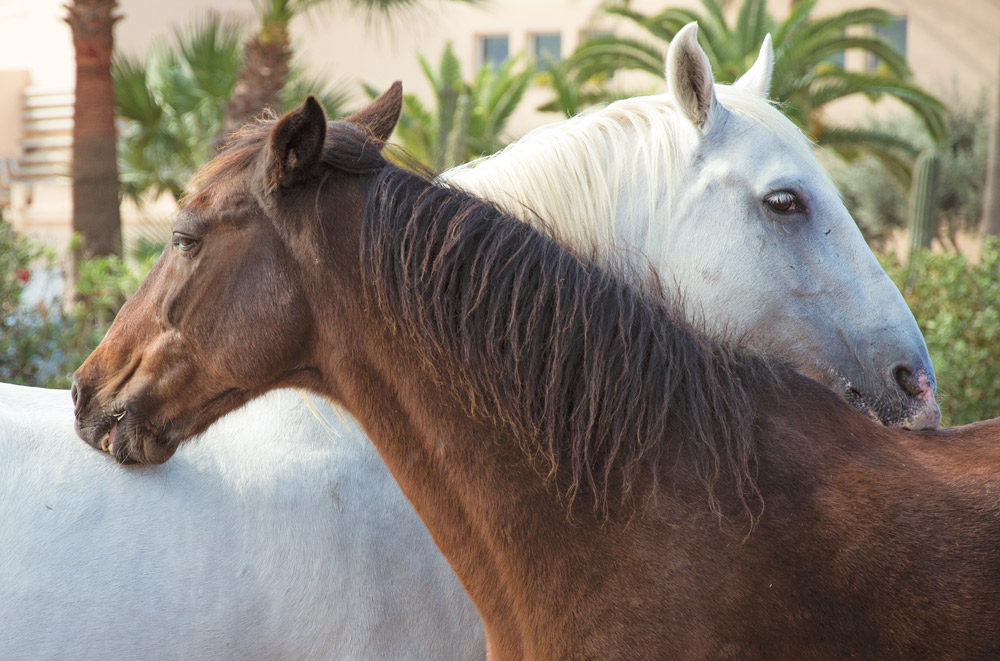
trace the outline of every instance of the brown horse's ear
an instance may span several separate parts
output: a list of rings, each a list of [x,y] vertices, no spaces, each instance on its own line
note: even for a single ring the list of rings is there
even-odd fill
[[[362,127],[371,134],[382,142],[386,142],[394,129],[400,117],[402,105],[402,86],[400,81],[396,81],[383,93],[363,109],[346,118],[346,121]]]
[[[269,193],[280,187],[291,187],[309,178],[321,161],[327,129],[325,112],[317,100],[311,94],[301,106],[283,116],[276,124],[271,132],[266,167],[266,187]]]

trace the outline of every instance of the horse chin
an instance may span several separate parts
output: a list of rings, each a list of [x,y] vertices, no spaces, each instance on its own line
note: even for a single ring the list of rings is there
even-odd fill
[[[893,415],[880,414],[875,406],[871,405],[868,401],[860,392],[849,386],[845,386],[841,391],[842,396],[853,406],[872,420],[885,426],[901,428],[909,430],[920,430],[935,429],[939,426],[941,419],[940,409],[933,395],[933,389],[928,389],[926,394],[913,399],[911,405],[903,411]]]
[[[111,424],[106,435],[102,437],[97,447],[109,453],[116,462],[123,465],[149,465],[162,464],[171,458],[176,451],[179,443],[170,438],[169,435],[145,425],[130,424],[128,420],[115,419]]]
[[[928,395],[922,396],[918,399],[913,407],[902,420],[894,425],[910,430],[928,430],[935,429],[941,424],[941,411],[933,395],[933,391],[929,391]]]

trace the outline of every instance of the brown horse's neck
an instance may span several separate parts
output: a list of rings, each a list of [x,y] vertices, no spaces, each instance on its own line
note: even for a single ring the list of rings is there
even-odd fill
[[[627,601],[633,613],[628,634],[642,650],[641,636],[661,637],[654,585],[662,560],[646,555],[659,547],[638,541],[665,537],[664,517],[643,515],[656,499],[657,461],[663,456],[716,528],[718,522],[708,505],[715,484],[743,496],[753,398],[739,387],[747,365],[727,361],[725,350],[709,351],[686,330],[668,324],[659,307],[486,204],[392,171],[373,182],[363,223],[360,271],[339,269],[336,281],[346,294],[313,298],[341,302],[342,308],[317,312],[317,327],[337,334],[318,340],[317,347],[339,347],[322,368],[331,392],[359,419],[481,611],[494,657],[503,658],[609,657],[608,648],[588,648],[603,612]],[[717,444],[731,475],[710,466],[719,459]],[[326,268],[315,282],[329,282]]]
[[[338,365],[336,380],[340,401],[356,416],[403,490],[429,528],[434,539],[463,582],[483,618],[493,658],[530,658],[523,643],[519,610],[508,586],[512,571],[535,564],[498,539],[497,532],[511,529],[508,515],[517,512],[522,520],[551,520],[554,514],[540,484],[531,479],[536,474],[524,470],[516,448],[488,426],[470,421],[448,390],[432,386],[437,376],[424,371],[418,356],[410,355],[387,334],[374,332],[372,323],[365,323],[349,363]]]

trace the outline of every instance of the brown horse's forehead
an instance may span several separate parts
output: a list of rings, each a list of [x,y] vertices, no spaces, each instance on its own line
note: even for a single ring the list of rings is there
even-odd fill
[[[186,196],[182,202],[182,212],[185,211],[195,212],[204,210],[211,207],[214,197],[210,189],[203,188],[195,191]]]
[[[183,208],[175,215],[173,225],[173,231],[178,232],[196,234],[200,234],[204,232],[208,223],[203,209],[198,206],[187,205]]]
[[[228,180],[231,178],[217,178],[197,188],[184,199],[181,207],[195,211],[206,212],[224,202],[230,202],[244,193],[244,187],[235,182]]]
[[[241,224],[249,216],[260,208],[258,201],[246,192],[245,187],[230,187],[210,186],[196,192],[186,199],[176,217],[174,224],[175,229],[179,229],[183,226],[196,230],[207,230],[211,226],[222,224],[230,225]]]

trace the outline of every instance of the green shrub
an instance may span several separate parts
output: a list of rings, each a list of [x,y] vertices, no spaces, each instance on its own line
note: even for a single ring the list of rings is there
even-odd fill
[[[52,337],[54,328],[49,311],[44,308],[23,309],[22,304],[22,292],[33,267],[51,265],[54,256],[17,235],[8,223],[0,220],[0,381],[7,382],[34,384],[40,374],[44,374],[46,366],[43,356],[52,355]]]
[[[907,265],[902,264],[893,256],[881,257],[882,264],[901,290],[924,334],[935,369],[938,383],[938,400],[942,408],[943,425],[950,426],[1000,416],[1000,276],[1000,241],[992,239],[984,245],[980,263],[972,264],[960,255],[952,253],[934,254],[918,251]]]
[[[72,373],[99,343],[126,298],[133,293],[156,258],[149,249],[130,260],[117,257],[104,257],[78,262],[77,279],[71,300],[61,299],[49,307],[41,305],[26,309],[21,303],[26,276],[33,270],[54,268],[55,260],[52,254],[16,234],[8,224],[0,220],[0,324],[0,382],[47,387],[68,388]]]

